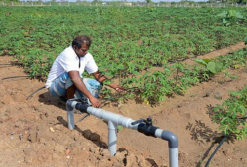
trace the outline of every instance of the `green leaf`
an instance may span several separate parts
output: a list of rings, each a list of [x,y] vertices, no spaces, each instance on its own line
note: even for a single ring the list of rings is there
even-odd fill
[[[224,11],[216,16],[220,17],[226,17],[228,13],[227,11]]]
[[[124,127],[120,125],[119,124],[117,128],[119,131],[124,129]]]
[[[211,72],[215,74],[216,72],[215,62],[209,62],[207,65],[207,69]]]
[[[133,71],[134,76],[135,75],[138,75],[141,74],[137,71]]]
[[[244,39],[245,45],[247,45],[247,35]]]
[[[203,60],[205,59],[195,59],[194,61],[202,65],[207,66],[207,63]]]
[[[215,68],[216,72],[221,72],[222,71],[224,67],[224,63],[222,62],[217,61],[215,64]]]
[[[109,85],[110,85],[111,81],[110,79],[106,79],[104,82],[104,84]]]

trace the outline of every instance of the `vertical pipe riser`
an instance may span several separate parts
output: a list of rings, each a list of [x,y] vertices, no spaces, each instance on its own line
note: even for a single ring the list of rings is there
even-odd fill
[[[178,148],[169,148],[169,159],[170,167],[178,167]]]
[[[161,134],[161,138],[168,141],[169,149],[169,159],[170,167],[178,167],[178,140],[176,135],[171,132],[167,131],[164,130]],[[160,131],[159,134],[160,136]]]
[[[71,111],[67,111],[68,128],[71,130],[73,130],[75,128],[74,121],[74,111],[73,110]]]
[[[110,153],[111,156],[114,156],[116,154],[117,146],[117,125],[112,122],[113,121],[108,121],[108,149]]]
[[[71,131],[72,130],[75,128],[74,121],[74,108],[76,103],[74,101],[68,100],[66,103],[67,118],[68,123],[68,127]]]

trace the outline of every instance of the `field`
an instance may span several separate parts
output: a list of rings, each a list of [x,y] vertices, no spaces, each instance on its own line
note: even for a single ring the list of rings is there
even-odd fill
[[[247,131],[246,122],[233,121],[247,116],[246,102],[241,99],[246,93],[236,96],[244,103],[242,109],[232,112],[213,112],[213,108],[225,102],[231,97],[229,91],[238,91],[245,92],[247,79],[246,68],[247,51],[244,42],[247,31],[247,8],[169,8],[147,7],[62,7],[0,7],[0,52],[1,78],[13,76],[29,76],[25,77],[1,80],[0,118],[1,133],[1,141],[0,166],[129,166],[169,166],[168,146],[166,141],[145,136],[134,131],[120,128],[118,134],[118,151],[115,157],[111,157],[107,149],[107,124],[103,121],[91,116],[77,124],[74,131],[68,130],[64,103],[57,98],[53,97],[44,89],[35,94],[32,98],[25,100],[29,95],[37,89],[43,86],[53,61],[62,50],[69,45],[73,37],[80,34],[86,34],[92,37],[93,43],[90,49],[101,71],[113,81],[127,87],[129,91],[113,98],[102,106],[103,109],[137,120],[143,118],[152,117],[154,126],[173,132],[178,136],[179,144],[179,167],[197,167],[204,166],[218,144],[223,138],[224,134],[230,134],[230,136],[211,161],[209,166],[242,167],[247,165],[246,137]],[[102,101],[113,96],[115,92],[104,87],[101,97]],[[81,118],[82,114],[75,114],[75,120]]]

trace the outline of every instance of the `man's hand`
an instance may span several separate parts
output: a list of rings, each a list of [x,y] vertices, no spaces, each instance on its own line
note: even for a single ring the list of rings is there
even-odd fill
[[[98,82],[102,83],[108,79],[98,71],[94,73],[92,73],[95,78]],[[113,83],[108,84],[110,83],[106,84],[107,85],[114,89],[118,92],[124,91],[126,89],[124,87],[117,85],[116,85]]]
[[[125,88],[121,86],[117,85],[113,88],[118,92],[120,92],[125,90]]]
[[[96,98],[92,96],[93,97],[89,98],[90,101],[93,107],[98,108],[99,108],[101,104],[99,100]]]

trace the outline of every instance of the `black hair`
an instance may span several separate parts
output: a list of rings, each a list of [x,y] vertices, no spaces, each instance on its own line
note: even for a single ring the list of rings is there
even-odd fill
[[[72,43],[72,47],[75,46],[80,49],[82,44],[84,43],[87,44],[88,47],[90,47],[92,42],[90,38],[88,36],[84,35],[79,35],[81,36],[77,36],[77,37],[73,39]]]

